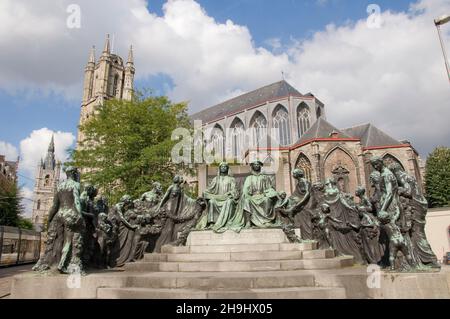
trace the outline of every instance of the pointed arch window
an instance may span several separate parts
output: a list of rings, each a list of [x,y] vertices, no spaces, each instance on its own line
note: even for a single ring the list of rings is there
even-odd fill
[[[225,149],[224,146],[225,146],[224,139],[224,133],[222,128],[218,125],[216,125],[213,129],[211,133],[211,141],[212,153],[216,161],[222,161],[224,158]]]
[[[307,157],[302,153],[301,153],[297,159],[296,168],[299,168],[303,170],[305,174],[305,178],[309,180],[311,183],[312,179],[312,167],[311,163]]]
[[[41,201],[39,198],[37,201],[37,210],[40,210],[41,205]]]
[[[298,137],[300,137],[310,128],[311,116],[309,108],[305,103],[301,103],[297,111],[297,119],[298,133]]]
[[[395,163],[399,164],[403,171],[405,171],[404,167],[400,161],[395,157],[389,153],[383,156],[383,162],[384,162],[386,166],[388,166],[394,163]]]
[[[273,128],[275,129],[276,139],[281,146],[285,146],[290,144],[290,138],[289,119],[289,115],[286,109],[282,105],[278,105],[273,114]]]
[[[118,87],[119,77],[117,73],[114,77],[113,88],[112,95],[117,96],[118,92]]]
[[[261,147],[266,147],[267,145],[267,121],[263,114],[259,112],[257,112],[253,117],[253,118],[250,125],[251,126],[252,136],[252,144],[258,148]]]
[[[243,122],[239,119],[238,118],[233,121],[233,122],[231,126],[231,141],[232,155],[234,160],[238,160],[242,158],[243,158],[245,135],[244,134],[244,126]]]

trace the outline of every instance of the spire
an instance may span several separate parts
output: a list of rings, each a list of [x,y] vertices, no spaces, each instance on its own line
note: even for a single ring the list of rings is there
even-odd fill
[[[88,63],[95,63],[95,46],[93,46],[91,50]]]
[[[44,169],[49,169],[53,170],[55,167],[56,162],[55,159],[55,153],[54,155],[55,149],[54,140],[54,136],[53,134],[49,145],[47,154],[44,161],[43,166]]]
[[[134,63],[133,50],[132,45],[130,45],[128,56],[127,64],[132,64]]]
[[[54,134],[52,134],[52,137],[48,148],[48,152],[54,153],[55,149],[54,142]]]
[[[107,53],[108,55],[110,52],[110,37],[108,33],[107,36],[103,52],[103,54]]]

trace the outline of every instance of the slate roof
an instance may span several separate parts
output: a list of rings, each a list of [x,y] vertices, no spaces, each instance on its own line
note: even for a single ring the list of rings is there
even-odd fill
[[[389,146],[403,145],[403,143],[391,137],[381,130],[369,123],[360,125],[344,129],[342,131],[350,136],[360,139],[363,147]]]
[[[205,123],[220,119],[228,115],[243,111],[247,108],[273,100],[291,95],[294,96],[303,96],[301,93],[284,80],[283,80],[241,95],[211,107],[205,109],[191,116],[191,120],[201,120]]]
[[[338,134],[337,137],[340,138],[351,138],[353,137],[344,132],[338,129],[321,117],[300,137],[296,144],[300,144],[316,138],[330,138],[333,132]]]

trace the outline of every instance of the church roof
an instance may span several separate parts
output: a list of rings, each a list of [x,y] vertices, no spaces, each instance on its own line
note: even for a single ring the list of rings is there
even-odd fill
[[[331,134],[337,134],[334,138],[351,138],[353,137],[338,129],[321,117],[300,137],[296,144],[301,144],[314,139],[321,138],[331,138]]]
[[[228,115],[243,111],[247,108],[273,100],[289,96],[303,96],[301,93],[284,80],[282,80],[241,95],[223,102],[214,106],[205,109],[192,115],[191,120],[201,120],[205,123],[220,119]]]
[[[405,144],[393,138],[381,130],[369,123],[359,125],[348,128],[341,130],[350,136],[360,139],[363,147],[391,146],[401,145]]]

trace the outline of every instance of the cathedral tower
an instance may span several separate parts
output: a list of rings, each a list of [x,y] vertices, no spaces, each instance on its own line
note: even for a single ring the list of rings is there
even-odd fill
[[[55,154],[54,137],[52,136],[45,159],[40,162],[36,176],[36,179],[34,191],[34,199],[32,215],[32,220],[36,230],[42,230],[46,222],[46,218],[53,203],[53,199],[60,177],[60,173],[61,163],[56,161]]]
[[[105,100],[114,98],[119,99],[131,100],[133,93],[135,68],[134,67],[133,51],[131,45],[130,47],[126,64],[124,64],[123,59],[118,55],[111,53],[111,48],[109,35],[107,35],[106,41],[102,52],[97,63],[95,56],[95,47],[92,48],[85,70],[83,93],[79,125],[82,125],[94,114],[97,107],[103,105]],[[82,133],[78,130],[78,145],[83,139]]]

